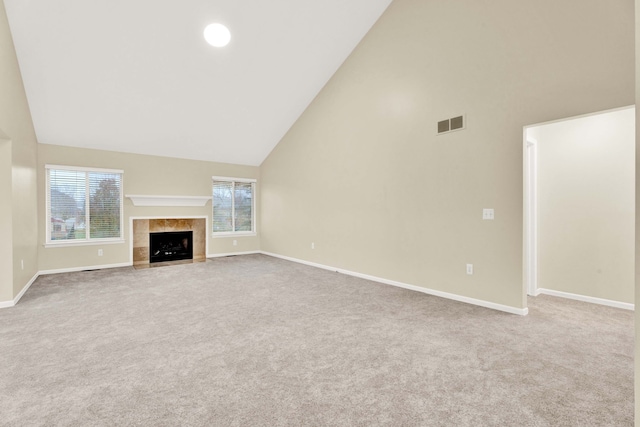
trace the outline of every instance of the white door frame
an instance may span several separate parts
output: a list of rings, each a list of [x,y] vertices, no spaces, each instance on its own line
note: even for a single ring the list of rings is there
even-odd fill
[[[537,224],[537,140],[527,135],[528,127],[525,127],[523,133],[524,173],[524,272],[524,283],[526,294],[533,296],[538,296],[537,279],[538,255]]]

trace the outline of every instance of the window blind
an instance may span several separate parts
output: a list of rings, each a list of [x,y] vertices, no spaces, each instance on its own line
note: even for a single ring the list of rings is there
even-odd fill
[[[234,194],[234,231],[252,231],[253,207],[253,183],[235,183]]]
[[[112,173],[101,173],[89,172],[88,177],[90,196],[90,238],[115,238],[120,237],[121,191],[121,175]]]
[[[92,170],[83,168],[79,168],[47,166],[47,205],[48,225],[47,242],[78,242],[99,239],[122,239],[122,175],[121,171]]]
[[[213,181],[213,232],[229,232],[233,231],[233,200],[232,196],[233,192],[233,182],[217,181]]]
[[[69,170],[48,170],[49,194],[49,204],[48,208],[50,223],[50,230],[49,240],[74,240],[86,238],[86,177],[84,172]]]
[[[247,181],[240,181],[217,179],[213,179],[213,233],[249,233],[255,231],[254,222],[254,199],[255,183]]]

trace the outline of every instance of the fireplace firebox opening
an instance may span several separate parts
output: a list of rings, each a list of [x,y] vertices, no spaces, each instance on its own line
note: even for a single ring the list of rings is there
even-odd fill
[[[149,234],[150,263],[191,259],[193,259],[192,231],[179,231],[177,232],[162,232]]]

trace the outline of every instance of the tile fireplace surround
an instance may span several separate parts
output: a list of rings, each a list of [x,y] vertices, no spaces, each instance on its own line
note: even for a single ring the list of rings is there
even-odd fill
[[[165,219],[133,219],[133,265],[142,265],[149,264],[150,260],[149,253],[149,233],[158,232],[189,231],[193,231],[193,260],[204,260],[206,257],[206,218],[167,218]]]

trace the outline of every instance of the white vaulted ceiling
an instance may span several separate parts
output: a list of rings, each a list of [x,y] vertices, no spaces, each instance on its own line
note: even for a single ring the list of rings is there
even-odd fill
[[[4,0],[38,140],[43,143],[251,165],[259,165],[287,131],[387,7],[392,0],[183,0]],[[224,23],[231,30],[231,42],[226,48],[213,48],[203,38],[204,27],[213,22]]]

